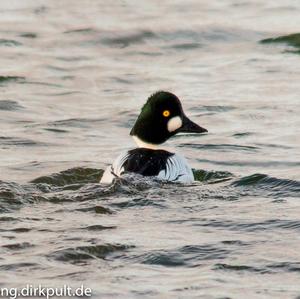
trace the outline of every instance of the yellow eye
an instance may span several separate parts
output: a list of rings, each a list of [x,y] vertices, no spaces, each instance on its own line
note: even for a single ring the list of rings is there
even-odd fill
[[[164,110],[163,112],[163,116],[166,117],[170,116],[170,111],[168,110]]]

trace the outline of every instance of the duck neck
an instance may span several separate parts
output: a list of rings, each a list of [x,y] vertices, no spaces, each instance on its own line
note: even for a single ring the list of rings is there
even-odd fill
[[[161,149],[161,146],[158,144],[154,144],[145,142],[141,140],[138,136],[134,135],[135,136],[132,136],[134,140],[138,146],[138,147],[143,148],[145,148],[155,150]]]

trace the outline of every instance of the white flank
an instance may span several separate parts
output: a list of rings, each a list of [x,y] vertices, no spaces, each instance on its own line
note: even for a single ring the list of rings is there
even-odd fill
[[[123,165],[127,159],[128,159],[129,155],[128,151],[124,152],[122,152],[118,157],[113,163],[113,164],[107,167],[100,181],[100,184],[111,184],[114,178],[119,177],[124,171]]]
[[[190,183],[194,182],[194,176],[192,170],[185,159],[185,158],[178,154],[175,154],[167,159],[166,169],[161,171],[160,172],[157,177],[162,180],[175,182],[186,183]]]
[[[168,121],[167,128],[169,132],[172,132],[178,129],[182,126],[182,119],[178,116],[172,118]]]

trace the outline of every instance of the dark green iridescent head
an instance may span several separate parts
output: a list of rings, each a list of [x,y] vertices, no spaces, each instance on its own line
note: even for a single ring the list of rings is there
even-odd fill
[[[149,97],[146,103],[142,108],[141,112],[132,129],[130,135],[138,137],[142,142],[153,144],[160,144],[164,142],[169,138],[179,132],[200,133],[207,132],[207,130],[194,123],[185,116],[179,99],[173,93],[162,91],[158,91]]]

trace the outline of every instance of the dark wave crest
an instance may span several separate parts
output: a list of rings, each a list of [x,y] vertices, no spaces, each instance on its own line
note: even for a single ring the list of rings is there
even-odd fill
[[[255,189],[259,188],[260,190],[269,191],[273,196],[278,197],[300,197],[300,182],[295,180],[286,179],[282,179],[266,175],[267,174],[254,174],[249,176],[243,177],[234,181],[231,185],[237,187],[241,187],[249,189],[251,188]]]

